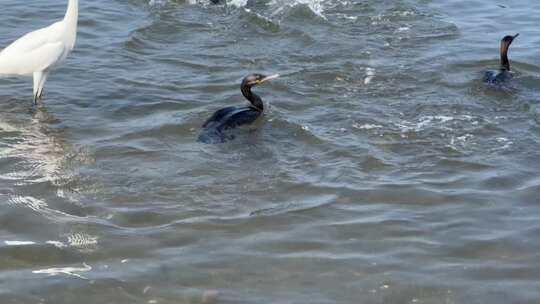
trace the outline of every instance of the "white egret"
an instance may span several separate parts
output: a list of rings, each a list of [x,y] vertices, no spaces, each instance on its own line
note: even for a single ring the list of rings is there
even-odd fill
[[[69,0],[68,6],[64,19],[49,26],[26,34],[1,51],[0,54],[0,76],[33,76],[33,97],[35,103],[42,97],[44,85],[51,70],[60,64],[69,54],[73,50],[76,40],[78,16],[78,0]]]

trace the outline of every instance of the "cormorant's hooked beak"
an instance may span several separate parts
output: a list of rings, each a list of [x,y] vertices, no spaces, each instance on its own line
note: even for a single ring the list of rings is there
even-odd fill
[[[519,35],[519,33],[515,34],[517,35],[510,36],[509,35],[510,39],[511,40],[507,41],[508,46],[513,43],[513,42]]]
[[[279,74],[275,74],[273,75],[264,77],[263,79],[257,81],[257,84],[261,84],[270,80],[272,80],[280,77],[280,75]]]

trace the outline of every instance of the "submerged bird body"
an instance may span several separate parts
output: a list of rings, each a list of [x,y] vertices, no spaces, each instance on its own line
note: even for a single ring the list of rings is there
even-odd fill
[[[212,128],[220,130],[232,129],[244,125],[251,124],[254,122],[262,115],[263,111],[250,106],[243,107],[229,107],[219,110],[211,116],[203,126],[203,128]]]
[[[35,103],[41,97],[44,85],[51,70],[64,61],[69,54],[74,49],[77,33],[78,11],[78,0],[69,0],[68,7],[64,19],[49,26],[29,33],[18,39],[0,52],[0,76],[33,76],[34,80],[34,88],[33,93]]]
[[[241,126],[253,124],[264,112],[264,105],[261,98],[250,90],[252,87],[278,77],[278,75],[266,76],[259,74],[248,75],[242,82],[241,87],[242,94],[252,105],[240,107],[226,107],[215,112],[203,125],[203,129],[199,137],[199,141],[206,143],[222,143],[235,137],[227,133],[227,131]]]
[[[493,70],[489,70],[491,71],[486,71],[484,74],[484,82],[488,83],[489,84],[501,84],[506,82],[512,79],[512,74],[507,70],[497,70],[499,71]]]
[[[486,71],[484,74],[484,82],[491,84],[498,85],[496,84],[501,84],[508,81],[512,78],[512,74],[510,71],[510,63],[508,57],[508,51],[510,46],[514,39],[520,35],[517,34],[513,36],[506,36],[501,40],[500,53],[500,57],[501,65],[498,71]]]

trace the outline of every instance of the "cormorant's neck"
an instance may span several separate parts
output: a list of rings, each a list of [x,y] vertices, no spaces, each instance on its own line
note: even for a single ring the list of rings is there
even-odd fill
[[[510,71],[510,65],[508,57],[508,51],[509,45],[502,44],[501,47],[500,54],[501,52],[501,69],[504,70]]]
[[[265,110],[264,109],[264,105],[262,99],[256,94],[251,91],[251,87],[244,84],[241,88],[242,93],[244,97],[248,100],[249,100],[252,105],[252,106],[261,111]]]

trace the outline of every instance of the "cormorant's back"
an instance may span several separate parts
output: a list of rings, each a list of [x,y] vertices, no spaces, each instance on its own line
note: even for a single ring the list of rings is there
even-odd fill
[[[250,106],[245,107],[229,107],[221,109],[216,112],[204,123],[203,128],[199,136],[198,141],[205,143],[222,143],[235,137],[231,134],[227,134],[227,131],[243,125],[251,124],[259,118],[262,112]]]

